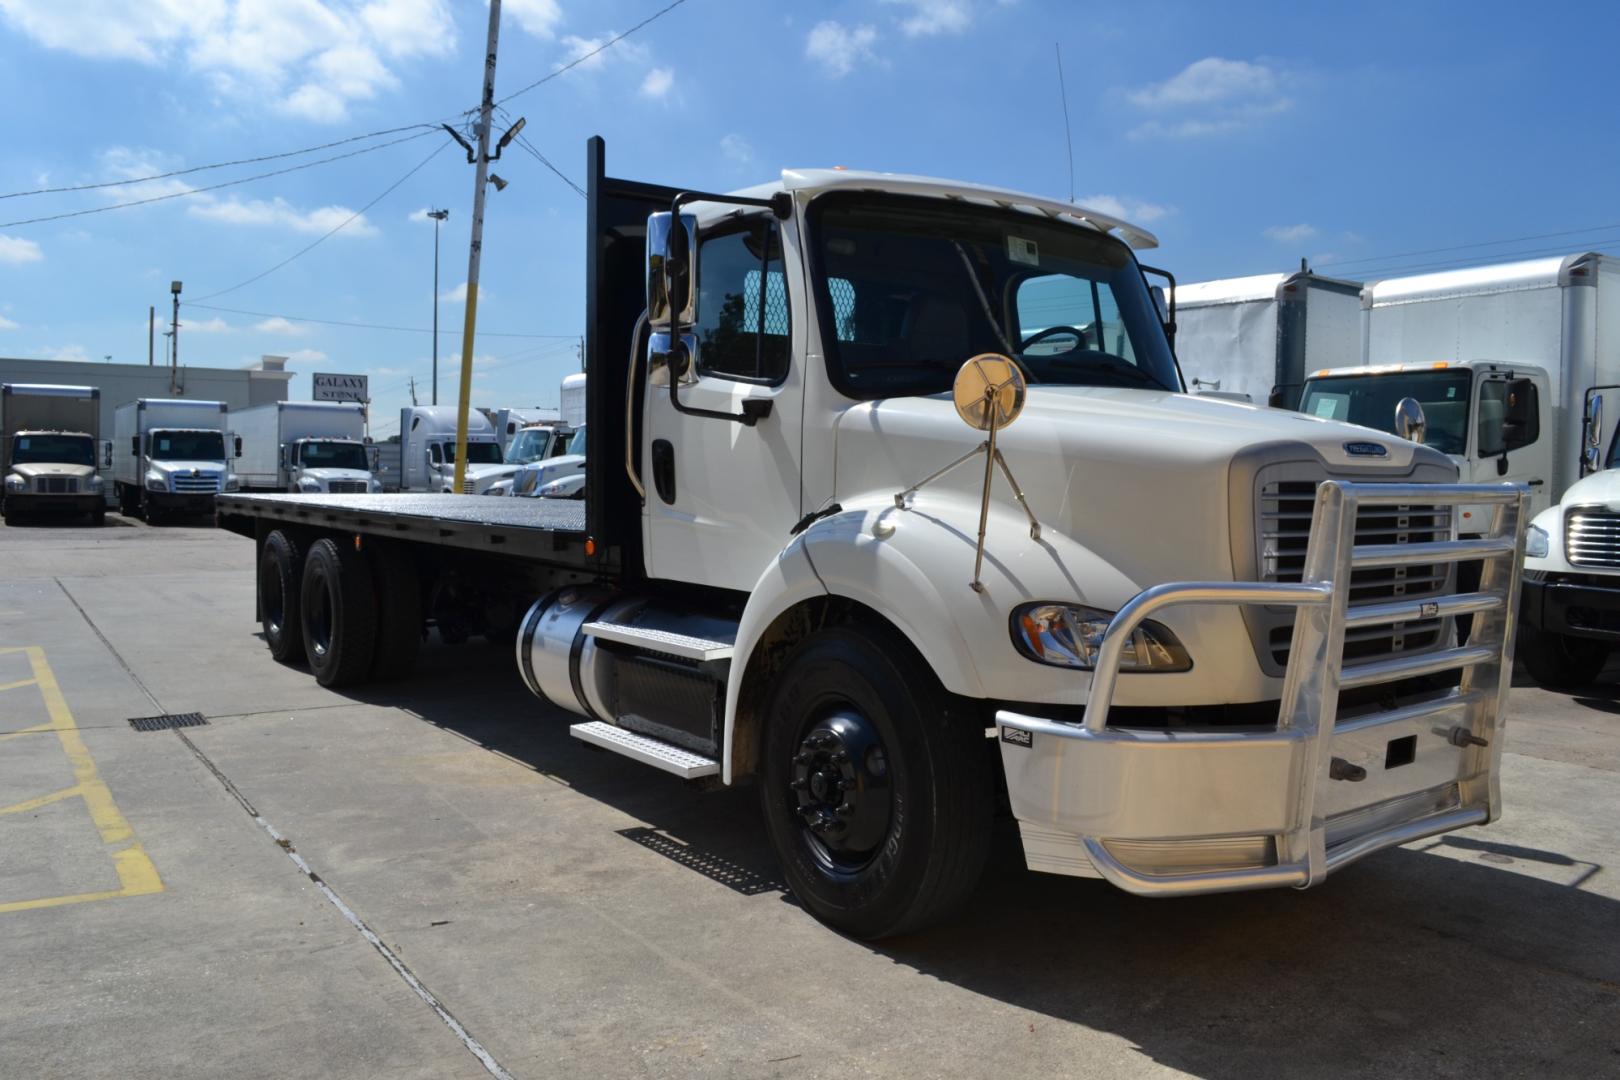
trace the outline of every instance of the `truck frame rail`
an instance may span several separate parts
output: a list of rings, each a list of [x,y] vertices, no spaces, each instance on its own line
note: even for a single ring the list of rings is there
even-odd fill
[[[1303,580],[1298,584],[1210,582],[1167,583],[1142,591],[1114,616],[1102,639],[1082,723],[1068,723],[1002,710],[997,715],[1009,789],[1032,868],[1103,878],[1132,893],[1160,896],[1317,884],[1333,870],[1379,850],[1500,816],[1499,768],[1529,497],[1524,486],[1376,484],[1328,480],[1318,487]],[[1166,607],[1198,604],[1294,606],[1298,610],[1276,726],[1261,730],[1146,730],[1108,725],[1123,652],[1141,622]],[[1479,538],[1393,545],[1354,545],[1356,514],[1361,507],[1477,506],[1490,510],[1490,526]],[[1457,595],[1350,606],[1352,570],[1475,560],[1484,564],[1478,589]],[[1422,654],[1344,663],[1347,628],[1471,614],[1469,642]],[[1455,686],[1396,703],[1393,683],[1460,671]],[[1340,691],[1383,686],[1389,691],[1377,708],[1340,719]]]

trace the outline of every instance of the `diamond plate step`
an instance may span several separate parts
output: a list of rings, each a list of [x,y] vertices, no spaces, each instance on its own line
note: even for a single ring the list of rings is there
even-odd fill
[[[711,640],[655,629],[598,622],[590,622],[583,627],[583,633],[588,636],[696,661],[731,659],[735,647],[731,642]]]
[[[718,774],[720,766],[718,762],[663,741],[599,721],[571,725],[570,734],[584,741],[681,777],[691,779]]]

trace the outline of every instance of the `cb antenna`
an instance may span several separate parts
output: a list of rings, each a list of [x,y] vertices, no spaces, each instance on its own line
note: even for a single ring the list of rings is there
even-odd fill
[[[1074,164],[1069,112],[1067,105],[1066,89],[1062,66],[1060,45],[1054,41],[1054,46],[1059,82],[1068,157],[1069,200],[1072,204],[1075,200],[1074,187]]]

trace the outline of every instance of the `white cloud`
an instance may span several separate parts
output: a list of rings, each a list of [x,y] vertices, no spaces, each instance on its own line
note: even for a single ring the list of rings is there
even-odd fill
[[[84,347],[78,344],[61,346],[46,347],[36,350],[41,358],[52,360],[75,362],[87,362],[91,359]]]
[[[653,68],[647,74],[641,84],[641,93],[645,96],[653,98],[663,98],[673,86],[675,76],[670,68]]]
[[[184,319],[181,323],[181,330],[183,334],[223,334],[232,332],[234,328],[223,319],[217,316],[206,319]]]
[[[1120,219],[1134,224],[1145,225],[1174,213],[1174,209],[1163,205],[1135,199],[1107,194],[1095,194],[1078,197],[1075,201],[1079,206],[1093,210],[1101,214]]]
[[[1281,244],[1295,244],[1314,238],[1318,233],[1317,228],[1305,223],[1269,227],[1264,230],[1265,237]]]
[[[561,42],[567,50],[569,63],[578,61],[576,70],[599,70],[611,58],[621,61],[633,63],[645,62],[650,54],[646,47],[631,41],[622,41],[610,48],[603,47],[618,34],[613,30],[608,30],[595,37],[569,35],[562,38]]]
[[[309,332],[307,327],[292,322],[283,317],[273,316],[254,324],[253,329],[261,333],[291,336],[301,336]]]
[[[20,264],[40,261],[44,257],[40,246],[32,240],[0,234],[0,263],[11,264]]]
[[[440,295],[441,301],[448,303],[465,303],[467,296],[467,282],[464,281],[453,288],[443,291]],[[480,303],[488,302],[490,295],[489,290],[480,284],[478,291],[478,298]]]
[[[2,0],[0,13],[11,25],[44,46],[95,59],[127,60],[152,65],[185,66],[209,79],[217,93],[234,98],[266,102],[283,111],[324,123],[345,119],[351,102],[369,99],[399,82],[380,57],[396,61],[454,53],[455,29],[446,0],[149,0],[136,4],[123,0]]]
[[[503,7],[503,16],[512,18],[521,29],[534,36],[548,40],[554,37],[556,25],[562,21],[562,13],[556,0],[505,0]]]
[[[859,62],[876,62],[877,58],[872,48],[877,38],[877,32],[872,26],[864,24],[848,27],[834,20],[825,20],[814,26],[807,37],[805,55],[820,64],[825,74],[832,78],[840,78],[850,73]]]
[[[973,20],[973,12],[967,0],[882,0],[885,4],[906,8],[911,13],[900,20],[901,32],[909,37],[957,34],[966,30]]]
[[[752,162],[754,157],[753,150],[749,142],[741,134],[729,133],[720,139],[720,147],[723,154],[729,160],[738,164],[748,164]]]
[[[328,233],[354,214],[349,208],[336,205],[301,211],[278,196],[270,200],[244,199],[234,196],[227,199],[213,199],[205,194],[187,208],[191,214],[204,219],[229,224],[284,227],[299,233],[316,235]],[[362,237],[375,236],[380,231],[362,215],[340,232],[339,236]]]
[[[366,372],[369,375],[382,377],[408,375],[412,374],[411,369],[383,366],[368,368]]]
[[[302,349],[287,354],[288,361],[292,363],[307,362],[311,363],[324,361],[328,358],[326,353],[316,349]]]
[[[1135,137],[1189,138],[1233,133],[1292,107],[1292,101],[1282,92],[1286,77],[1270,64],[1206,56],[1166,80],[1127,92],[1127,99],[1137,107],[1164,116],[1141,124],[1130,133]]]
[[[19,324],[13,321],[0,314],[0,330],[13,330],[19,328]]]

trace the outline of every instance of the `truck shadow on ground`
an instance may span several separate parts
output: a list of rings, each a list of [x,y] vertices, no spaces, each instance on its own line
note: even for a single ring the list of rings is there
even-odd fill
[[[1028,1011],[1013,1018],[998,1010],[982,1035],[986,1040],[1040,1040],[1056,1021],[1116,1034],[1153,1061],[1202,1077],[1240,1078],[1352,1073],[1366,1075],[1596,1075],[1620,1069],[1620,902],[1573,886],[1603,876],[1604,868],[1565,855],[1490,841],[1487,832],[1428,841],[1434,851],[1402,849],[1374,855],[1315,889],[1153,901],[1132,897],[1098,882],[1028,872],[1011,822],[1000,822],[991,866],[965,917],[924,933],[860,946],[922,975]],[[392,690],[372,689],[351,696],[399,707],[648,823],[616,834],[760,903],[792,903],[769,851],[752,787],[704,791],[580,743],[566,732],[572,719],[533,700],[512,671],[507,649],[471,647],[425,649],[418,680]],[[465,686],[481,686],[480,709],[466,710]]]

